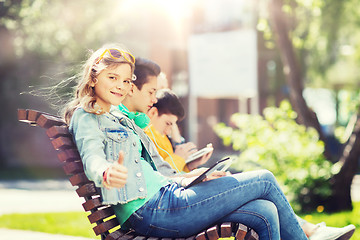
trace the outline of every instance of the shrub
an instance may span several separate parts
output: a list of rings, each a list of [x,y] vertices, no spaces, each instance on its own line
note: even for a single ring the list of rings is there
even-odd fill
[[[233,164],[232,168],[238,171],[245,171],[263,168],[267,169],[273,172],[296,211],[311,211],[323,204],[325,199],[331,195],[331,191],[329,181],[331,174],[332,163],[325,159],[323,155],[324,147],[324,143],[320,141],[317,131],[312,128],[306,128],[302,125],[297,124],[295,120],[297,115],[292,109],[289,102],[283,101],[279,108],[271,107],[264,109],[263,116],[236,113],[231,116],[231,126],[227,126],[223,123],[217,124],[214,128],[215,132],[223,141],[226,146],[232,145],[233,149],[240,152]]]

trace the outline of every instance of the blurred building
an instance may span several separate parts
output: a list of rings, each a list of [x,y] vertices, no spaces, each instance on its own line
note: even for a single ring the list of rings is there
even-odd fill
[[[171,0],[122,0],[115,4],[111,1],[99,7],[99,12],[117,12],[116,16],[106,17],[94,11],[95,15],[100,18],[98,29],[109,31],[110,35],[101,36],[101,31],[93,32],[104,41],[121,42],[138,56],[146,57],[157,62],[167,76],[170,86],[180,97],[186,109],[187,117],[179,124],[182,135],[189,141],[193,141],[201,148],[212,142],[215,148],[215,157],[232,151],[231,147],[225,147],[213,131],[213,126],[220,122],[229,123],[230,116],[235,112],[250,113],[261,113],[264,107],[278,103],[286,92],[282,79],[279,79],[281,69],[273,51],[266,49],[262,35],[257,30],[258,19],[261,11],[256,0],[185,0],[181,1]],[[0,164],[5,167],[31,166],[58,167],[59,163],[43,129],[31,128],[16,121],[16,108],[31,108],[56,114],[43,99],[25,95],[18,97],[17,88],[6,92],[9,111],[9,120],[1,124],[2,143],[1,152],[3,160]],[[26,72],[16,71],[16,77],[9,77],[8,88],[17,82],[9,79],[18,78],[19,85],[29,86],[32,78],[42,80],[38,75],[52,76],[66,66],[31,60],[33,56],[29,56],[30,60],[24,61]],[[76,19],[78,11],[66,5],[68,15]],[[80,55],[91,45],[78,50]],[[97,47],[100,42],[92,43]],[[83,32],[92,32],[91,28]],[[14,105],[8,99],[14,99]],[[90,13],[94,10],[89,8]]]

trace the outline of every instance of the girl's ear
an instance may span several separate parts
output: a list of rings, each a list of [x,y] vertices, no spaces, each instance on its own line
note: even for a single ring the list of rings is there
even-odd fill
[[[133,96],[134,92],[135,85],[133,84],[131,84],[131,87],[128,93],[129,96]]]
[[[156,116],[158,116],[158,109],[155,107],[150,108],[147,113],[147,114],[149,117],[151,119]]]
[[[97,85],[98,79],[96,78],[92,80],[89,85],[92,87],[95,87],[96,83]]]

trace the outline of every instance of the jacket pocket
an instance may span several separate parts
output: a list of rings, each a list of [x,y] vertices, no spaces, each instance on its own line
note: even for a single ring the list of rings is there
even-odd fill
[[[113,141],[121,143],[122,142],[126,140],[129,136],[128,132],[124,129],[119,129],[105,128],[105,134],[107,138]]]

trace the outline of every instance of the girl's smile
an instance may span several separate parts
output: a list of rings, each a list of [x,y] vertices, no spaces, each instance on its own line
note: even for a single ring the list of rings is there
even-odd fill
[[[111,91],[111,93],[115,95],[116,96],[121,97],[119,98],[123,97],[123,94]]]

